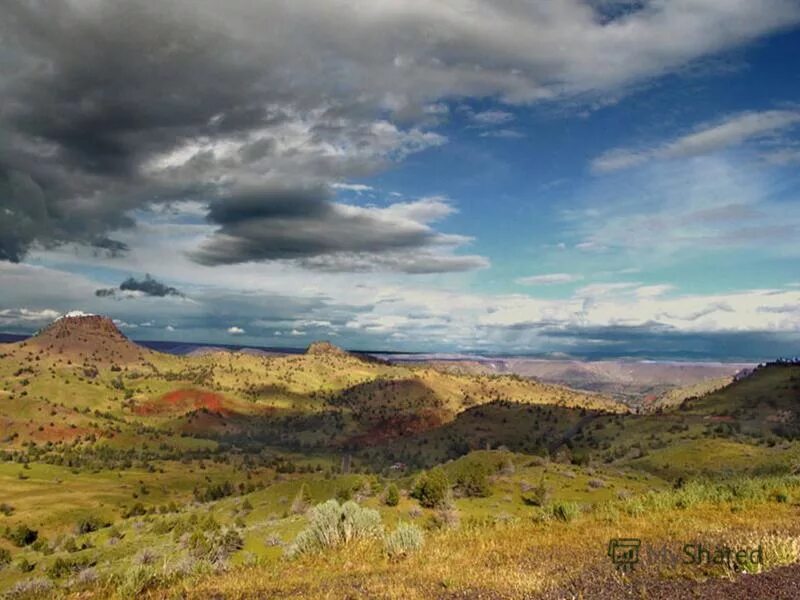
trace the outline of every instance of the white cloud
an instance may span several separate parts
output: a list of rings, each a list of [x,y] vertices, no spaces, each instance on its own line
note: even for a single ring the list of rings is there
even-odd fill
[[[620,148],[609,150],[593,160],[591,164],[593,170],[597,172],[607,172],[628,168],[651,160],[664,159],[684,158],[708,154],[755,139],[759,139],[793,127],[800,122],[800,110],[771,110],[760,112],[748,112],[731,115],[716,123],[702,125],[693,132],[677,138],[671,141],[654,147],[634,149]],[[780,160],[782,155],[776,152],[774,160]]]
[[[346,346],[356,348],[384,348],[389,339],[410,350],[438,347],[468,348],[477,347],[526,352],[552,348],[551,331],[572,332],[580,338],[582,331],[619,327],[664,327],[679,333],[800,332],[800,288],[792,287],[713,294],[680,294],[669,284],[593,280],[565,297],[546,298],[531,294],[500,294],[459,292],[441,276],[412,285],[395,275],[320,273],[312,280],[300,271],[274,265],[238,265],[214,272],[220,275],[209,288],[207,268],[164,263],[153,269],[153,275],[166,278],[171,268],[183,273],[182,287],[197,300],[197,305],[166,306],[161,327],[141,318],[157,299],[143,298],[123,303],[93,298],[91,291],[97,284],[89,285],[86,307],[103,315],[110,306],[120,325],[131,323],[153,328],[148,335],[159,335],[167,321],[189,339],[223,342],[219,335],[245,335],[244,327],[228,324],[241,319],[248,324],[246,335],[268,345],[271,338],[283,340],[307,336],[316,340],[338,333]],[[17,324],[11,330],[39,328],[40,322],[20,323],[22,318],[49,317],[66,309],[54,304],[50,313],[27,313],[9,306],[0,309],[0,322],[12,317]],[[210,308],[225,325],[215,325],[208,317]],[[46,282],[47,270],[32,270],[45,277],[39,280],[39,288]]]
[[[483,131],[480,135],[480,137],[487,137],[505,139],[519,139],[527,137],[526,134],[514,129],[502,128],[502,129]]]
[[[584,286],[575,291],[575,295],[578,297],[587,297],[606,296],[613,293],[631,289],[636,287],[640,284],[631,282],[613,282],[611,283],[597,283]]]
[[[512,113],[501,110],[493,109],[470,114],[470,119],[478,125],[485,126],[500,125],[508,123],[514,119],[514,115]]]
[[[372,191],[375,189],[371,186],[362,184],[336,183],[332,183],[331,187],[337,190],[341,190],[354,192],[359,194]]]
[[[675,286],[668,284],[658,284],[656,285],[651,285],[638,287],[633,291],[638,298],[646,299],[659,297],[675,289]]]
[[[551,274],[547,274],[523,277],[516,279],[515,282],[522,285],[552,285],[570,283],[583,279],[582,275],[563,273],[553,273]]]
[[[579,195],[583,208],[564,212],[564,220],[568,233],[583,241],[575,247],[580,250],[605,251],[609,254],[631,261],[644,261],[649,268],[678,258],[681,252],[700,252],[707,254],[712,251],[754,248],[762,255],[797,255],[800,249],[795,241],[800,233],[800,204],[775,201],[775,183],[771,174],[744,160],[719,156],[700,156],[673,162],[655,162],[638,171],[594,180]]]
[[[45,324],[55,320],[61,316],[61,313],[53,309],[33,310],[25,308],[8,308],[0,310],[0,325],[5,326],[14,326],[34,324]]]

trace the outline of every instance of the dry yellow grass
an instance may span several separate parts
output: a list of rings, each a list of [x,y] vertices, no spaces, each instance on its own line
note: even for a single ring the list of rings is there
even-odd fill
[[[168,589],[149,592],[151,598],[314,598],[348,598],[425,599],[434,597],[524,598],[563,589],[579,576],[612,580],[620,577],[605,554],[609,540],[618,537],[637,537],[654,546],[664,543],[675,545],[698,539],[731,544],[744,539],[754,542],[769,539],[773,531],[782,530],[790,537],[800,535],[800,509],[796,506],[768,503],[750,503],[745,510],[733,511],[729,505],[703,504],[684,510],[670,510],[637,517],[623,516],[611,524],[600,514],[586,515],[571,523],[526,521],[483,528],[467,528],[431,533],[422,552],[395,563],[382,556],[378,542],[366,542],[294,561],[284,560],[275,565],[245,567],[196,580],[188,580]],[[724,569],[689,567],[668,568],[658,564],[645,565],[630,576],[631,584],[648,577],[699,577],[724,575]]]

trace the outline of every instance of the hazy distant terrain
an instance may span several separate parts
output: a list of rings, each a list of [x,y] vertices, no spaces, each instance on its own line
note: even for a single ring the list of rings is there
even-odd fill
[[[663,402],[674,403],[680,399],[722,387],[731,381],[736,374],[753,368],[756,363],[736,362],[711,362],[636,360],[589,360],[433,353],[411,354],[368,352],[354,355],[369,356],[400,365],[428,365],[447,372],[477,375],[484,374],[514,374],[544,382],[566,386],[574,389],[605,394],[631,406],[659,405]],[[304,350],[295,348],[258,347],[161,341],[142,341],[140,345],[160,352],[188,356],[201,356],[218,352],[246,354],[256,356],[274,356],[302,354]],[[25,336],[0,336],[0,341],[21,341]]]
[[[419,364],[429,364],[445,370],[468,373],[511,373],[545,382],[563,385],[576,389],[603,393],[634,406],[652,403],[669,392],[704,384],[712,387],[720,387],[731,380],[737,373],[755,367],[753,363],[694,362],[617,360],[587,361],[563,359],[545,359],[521,357],[464,356],[414,355],[378,355],[383,358],[400,363]]]

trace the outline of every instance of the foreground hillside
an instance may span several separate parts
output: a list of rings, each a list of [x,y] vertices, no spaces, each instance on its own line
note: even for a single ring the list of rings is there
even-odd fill
[[[342,598],[615,598],[634,592],[644,598],[713,597],[741,572],[756,574],[747,585],[768,586],[781,598],[781,581],[797,576],[800,545],[800,365],[767,365],[721,389],[703,390],[637,415],[605,397],[507,375],[467,374],[420,365],[396,365],[355,356],[327,343],[313,344],[305,355],[271,356],[224,352],[178,357],[139,348],[102,317],[63,318],[30,340],[0,347],[0,589],[13,598],[267,597]],[[756,560],[719,564],[682,564],[682,545],[698,540],[713,546],[763,548]],[[673,554],[644,553],[634,572],[620,573],[607,555],[611,539],[634,537]]]

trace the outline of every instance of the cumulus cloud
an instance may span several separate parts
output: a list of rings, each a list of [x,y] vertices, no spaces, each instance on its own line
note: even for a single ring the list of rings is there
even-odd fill
[[[238,335],[242,335],[245,334],[245,330],[237,326],[232,326],[227,329],[227,333],[234,336]]]
[[[20,261],[32,247],[78,242],[114,256],[127,251],[117,232],[137,225],[130,212],[152,204],[202,198],[238,206],[243,192],[263,185],[266,198],[277,183],[303,190],[368,175],[447,140],[429,127],[447,116],[447,101],[469,97],[494,97],[507,104],[623,91],[626,87],[798,22],[800,7],[792,0],[768,0],[759,3],[688,0],[634,4],[623,10],[578,0],[550,3],[457,0],[366,3],[355,0],[283,3],[232,0],[224,5],[208,0],[109,3],[11,0],[5,3],[0,29],[0,90],[5,104],[0,120],[0,210],[0,260]],[[218,239],[197,255],[210,264],[227,264],[232,257],[267,261],[277,252],[274,243],[260,251],[258,238],[243,222],[228,223]],[[341,233],[380,216],[351,214],[324,198],[316,224]],[[415,234],[426,248],[434,233],[407,229],[389,244],[407,245]],[[375,241],[362,230],[355,235],[365,246],[344,250],[371,253]],[[296,253],[298,240],[290,239],[278,254]],[[490,111],[480,118],[498,123],[508,118]],[[300,254],[325,255],[326,249],[313,248]]]
[[[607,172],[628,168],[651,160],[664,159],[684,158],[708,154],[733,146],[741,144],[748,140],[763,138],[796,126],[800,121],[800,110],[770,110],[759,112],[745,112],[726,117],[720,122],[702,125],[693,132],[677,138],[667,143],[648,148],[631,149],[621,148],[609,150],[593,160],[591,164],[593,170],[597,172]],[[779,151],[774,151],[774,161],[779,163],[783,154]]]

